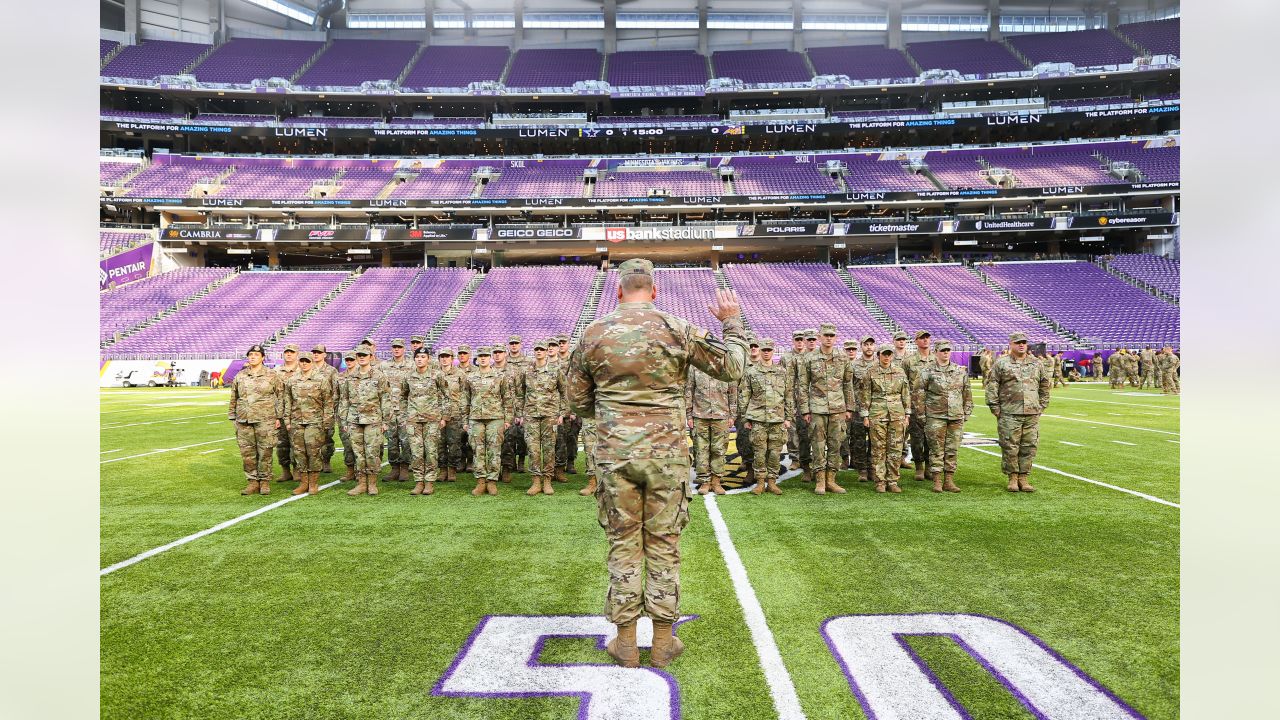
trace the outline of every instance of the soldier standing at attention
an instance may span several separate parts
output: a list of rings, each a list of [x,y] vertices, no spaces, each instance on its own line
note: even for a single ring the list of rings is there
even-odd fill
[[[349,436],[355,450],[357,463],[357,485],[347,492],[350,497],[365,494],[378,495],[377,481],[382,461],[382,447],[387,426],[394,421],[395,406],[388,380],[382,371],[373,365],[373,348],[361,345],[357,350],[357,367],[349,374],[340,400],[339,411],[349,426]]]
[[[569,399],[571,412],[597,421],[598,519],[609,541],[609,585],[605,605],[607,618],[618,627],[618,636],[608,643],[607,652],[623,667],[637,667],[636,621],[643,612],[653,620],[652,666],[662,669],[682,653],[684,646],[673,634],[673,625],[679,618],[680,535],[687,523],[690,489],[682,396],[689,364],[724,382],[735,383],[741,376],[748,352],[737,296],[730,290],[717,290],[717,304],[709,310],[722,324],[724,341],[652,306],[658,291],[654,284],[652,262],[634,258],[619,265],[618,309],[588,325],[569,365]]]
[[[342,482],[352,481],[356,480],[356,457],[353,445],[350,439],[349,426],[344,416],[338,409],[347,379],[356,366],[356,350],[348,350],[344,355],[345,369],[337,375],[335,389],[335,415],[340,439],[343,445],[344,461],[346,472],[341,479]]]
[[[694,465],[699,494],[705,494],[710,491],[718,495],[726,494],[721,482],[724,473],[730,420],[737,409],[739,386],[715,378],[692,366],[688,370],[688,378],[684,385],[684,404],[687,418],[686,425],[692,429],[694,445]]]
[[[736,413],[737,409],[736,399],[741,391],[741,381],[740,379],[729,408],[736,431],[735,443],[741,465],[744,469],[745,479],[748,484],[754,484],[756,480],[754,468],[754,453],[749,431],[745,426],[745,419]],[[749,355],[747,365],[744,369],[743,379],[750,367],[760,362],[760,350],[758,341],[754,333],[748,332]]]
[[[751,431],[754,453],[756,482],[751,492],[757,496],[766,491],[776,495],[783,494],[777,484],[781,448],[786,436],[786,429],[791,426],[794,414],[789,376],[781,365],[773,363],[774,342],[766,339],[760,342],[761,361],[747,368],[740,386],[738,401],[738,413]]]
[[[464,433],[463,428],[466,422],[465,411],[464,387],[466,382],[466,375],[453,364],[453,351],[446,347],[437,352],[440,374],[445,385],[445,403],[441,411],[447,420],[441,431],[438,461],[444,472],[441,482],[456,482],[456,474],[464,469]]]
[[[869,371],[863,384],[859,404],[859,412],[870,435],[872,472],[876,493],[901,493],[898,483],[900,475],[900,451],[911,411],[909,389],[905,373],[895,361],[895,348],[889,345],[881,345],[878,354],[878,364]]]
[[[791,383],[793,398],[792,397],[793,407],[795,402],[794,393],[795,364],[800,355],[804,353],[804,329],[793,331],[792,340],[792,350],[782,355],[781,364]],[[799,456],[799,439],[797,434],[798,422],[793,422],[787,430],[787,454],[791,461],[791,468],[796,468],[800,467]]]
[[[1146,346],[1139,353],[1141,364],[1140,372],[1141,376],[1141,387],[1145,388],[1149,386],[1154,387],[1159,387],[1158,382],[1158,375],[1155,370],[1154,363],[1155,353],[1150,346]]]
[[[401,420],[406,430],[410,444],[411,462],[410,466],[415,484],[409,495],[432,495],[437,477],[439,444],[441,431],[448,421],[443,411],[448,404],[448,386],[438,368],[433,366],[429,350],[421,345],[413,351],[414,369],[407,373],[401,381],[400,395],[404,401]]]
[[[925,430],[930,436],[928,471],[933,482],[933,492],[961,492],[954,482],[957,465],[957,454],[963,434],[964,424],[972,414],[973,404],[968,369],[951,362],[951,342],[941,339],[935,347],[935,362],[924,368],[913,392],[913,415],[925,417]]]
[[[504,458],[508,452],[506,443],[510,443],[510,454],[515,460],[514,473],[526,473],[526,458],[528,451],[523,428],[514,425],[507,432],[504,441]],[[530,364],[530,358],[522,354],[522,338],[518,335],[510,335],[508,342],[507,364],[512,368],[513,377],[526,369]]]
[[[488,346],[482,346],[478,349],[477,360],[478,366],[466,379],[464,397],[474,455],[476,485],[471,494],[476,497],[486,492],[490,495],[497,495],[497,483],[500,466],[500,455],[502,435],[512,423],[513,407],[505,378],[491,367],[492,351]]]
[[[555,468],[555,450],[556,430],[566,414],[564,373],[547,361],[548,348],[555,346],[554,341],[540,341],[534,344],[535,359],[515,375],[514,385],[515,424],[522,426],[531,455],[531,485],[526,494],[532,496],[542,493],[553,494],[552,481]]]
[[[916,347],[915,352],[908,355],[903,362],[903,368],[907,377],[910,391],[914,392],[924,369],[933,364],[934,358],[930,347],[931,333],[926,330],[916,331],[914,340]],[[924,416],[912,413],[908,427],[909,441],[916,480],[923,481],[926,476],[926,469],[930,454],[929,441],[924,424]]]
[[[908,338],[907,334],[903,331],[897,331],[893,336],[894,358],[892,363],[901,369],[907,356],[907,351],[906,346]],[[900,464],[900,469],[909,469],[913,466],[907,461],[909,446],[907,431],[903,431]]]
[[[334,409],[331,379],[316,368],[310,355],[302,355],[299,359],[300,371],[285,384],[283,417],[285,428],[289,431],[298,474],[299,485],[292,491],[293,496],[308,493],[312,495],[318,494],[318,481],[324,444],[323,434],[325,429],[331,426]]]
[[[499,482],[506,483],[511,483],[510,475],[515,468],[514,446],[509,439],[514,431],[519,431],[517,425],[513,422],[510,427],[503,431],[500,446]],[[492,368],[501,375],[507,386],[508,397],[514,398],[513,367],[508,363],[506,346],[496,343],[492,348]]]
[[[469,432],[470,428],[469,423],[464,417],[462,424],[461,446],[462,450],[462,463],[458,467],[458,472],[473,471],[474,450]],[[457,350],[457,368],[465,381],[476,368],[471,359],[471,346],[466,344],[459,344]]]
[[[1042,364],[1027,352],[1027,335],[1017,331],[1010,336],[1010,352],[995,363],[992,373],[984,387],[987,404],[997,419],[999,442],[1002,452],[1002,470],[1009,478],[1007,490],[1011,492],[1034,492],[1035,488],[1026,481],[1038,448],[1038,423],[1041,413],[1047,408],[1050,397],[1050,380]]]
[[[814,477],[812,462],[812,449],[810,441],[810,426],[802,411],[801,396],[801,387],[805,380],[803,372],[808,356],[816,352],[818,333],[816,329],[805,329],[804,334],[804,352],[794,361],[792,380],[795,406],[797,410],[796,423],[797,427],[799,460],[802,471],[802,482],[814,482]]]
[[[990,348],[984,347],[981,352],[979,362],[979,367],[983,383],[985,381],[994,362],[993,354]]]
[[[228,417],[234,424],[247,484],[240,494],[269,494],[269,484],[272,478],[272,450],[277,440],[283,414],[283,384],[279,375],[262,365],[265,353],[261,345],[254,344],[246,353],[246,364],[232,379]]]
[[[800,407],[810,428],[810,442],[816,479],[815,493],[822,495],[829,491],[842,495],[847,491],[836,482],[836,474],[839,469],[841,436],[854,406],[852,368],[847,357],[835,349],[836,325],[824,322],[820,328],[822,339],[819,349],[807,356],[801,369],[803,385],[800,390]]]
[[[578,438],[581,422],[577,415],[569,412],[560,426],[557,435],[556,471],[553,479],[558,482],[568,482],[568,475],[575,475]],[[557,367],[563,375],[567,376],[570,353],[568,335],[556,335]]]
[[[276,445],[276,456],[282,468],[281,482],[287,483],[294,480],[292,472],[294,462],[292,457],[290,437],[282,422],[278,430],[278,435]],[[282,385],[282,394],[284,385],[301,371],[298,361],[298,345],[290,343],[286,345],[282,353],[284,362],[274,370],[280,378]]]
[[[841,468],[851,469],[855,468],[852,450],[853,427],[860,424],[860,418],[856,417],[856,411],[846,423],[845,431],[841,447]],[[856,362],[859,354],[858,348],[859,344],[857,340],[851,339],[843,342],[843,349],[850,362],[851,366]],[[857,378],[855,374],[854,383],[855,406],[857,395]]]
[[[387,448],[387,461],[390,466],[388,481],[406,481],[410,479],[409,463],[412,457],[407,428],[402,423],[404,399],[402,395],[402,380],[414,367],[414,362],[407,357],[404,339],[396,338],[391,341],[392,358],[381,363],[380,368],[386,376],[392,391],[394,414],[387,422],[388,428],[386,436]]]
[[[324,445],[321,452],[321,473],[332,473],[331,460],[335,452],[334,434],[337,411],[338,389],[338,371],[327,362],[327,353],[324,344],[315,344],[312,349],[312,370],[330,383],[331,406],[329,412],[329,422],[323,430]]]
[[[1115,390],[1123,388],[1124,366],[1124,348],[1113,354],[1108,358],[1108,372],[1110,389]]]
[[[1165,345],[1157,356],[1157,360],[1160,373],[1162,394],[1169,394],[1176,395],[1180,394],[1180,379],[1177,371],[1180,365],[1180,358],[1173,351],[1171,345]]]
[[[856,416],[850,423],[850,443],[851,467],[857,470],[859,482],[868,482],[871,462],[869,435],[868,429],[862,421],[861,407],[855,407]],[[875,337],[868,335],[861,340],[859,354],[851,363],[854,376],[855,404],[861,402],[862,388],[870,371],[877,365]]]
[[[1136,388],[1141,388],[1141,379],[1139,361],[1139,356],[1137,352],[1131,352],[1128,356],[1128,363],[1126,369],[1127,378],[1130,386]]]

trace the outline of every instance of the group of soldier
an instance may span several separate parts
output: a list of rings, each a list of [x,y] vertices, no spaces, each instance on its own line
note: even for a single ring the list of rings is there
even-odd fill
[[[1180,365],[1180,359],[1173,351],[1172,346],[1166,344],[1158,352],[1149,346],[1137,352],[1132,352],[1123,346],[1109,357],[1108,377],[1110,388],[1114,390],[1123,389],[1127,380],[1130,387],[1141,388],[1151,387],[1161,389],[1163,394],[1180,394],[1180,379],[1177,371]],[[1101,368],[1101,357],[1097,356],[1094,361],[1096,367]]]
[[[281,481],[298,483],[292,494],[318,493],[318,475],[331,472],[335,429],[341,439],[346,471],[342,480],[357,482],[348,495],[377,495],[385,445],[389,481],[415,481],[410,495],[433,495],[436,482],[455,482],[459,473],[473,471],[476,482],[472,495],[497,495],[499,483],[510,483],[513,471],[532,473],[528,495],[553,494],[552,482],[566,482],[574,471],[579,433],[585,434],[589,483],[581,495],[594,493],[595,477],[592,461],[595,428],[567,410],[565,375],[569,350],[567,335],[535,343],[533,357],[523,354],[521,336],[511,335],[506,345],[477,347],[473,365],[471,346],[442,347],[432,355],[422,335],[414,335],[407,349],[402,338],[391,341],[391,359],[377,361],[375,344],[367,339],[344,355],[346,369],[341,372],[327,362],[326,346],[317,343],[308,356],[293,344],[285,345],[281,366],[266,368],[264,348],[254,344],[246,353],[246,364],[232,380],[229,419],[235,423],[247,484],[241,494],[269,494],[273,475],[272,450],[282,467]]]

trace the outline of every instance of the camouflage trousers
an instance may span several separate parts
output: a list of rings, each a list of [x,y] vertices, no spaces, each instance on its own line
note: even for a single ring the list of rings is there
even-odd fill
[[[342,443],[344,463],[347,468],[356,468],[356,457],[353,445],[345,423],[338,423],[338,430],[340,439]]]
[[[525,443],[529,450],[529,472],[536,478],[550,477],[554,473],[555,463],[555,448],[557,431],[556,418],[552,417],[544,417],[540,418],[526,417],[523,423],[523,432]]]
[[[240,449],[246,480],[251,481],[271,480],[273,471],[272,452],[279,436],[274,426],[275,419],[255,423],[235,422],[237,441]]]
[[[321,457],[324,462],[329,462],[335,453],[336,447],[334,440],[334,434],[336,422],[331,422],[322,429],[324,444],[321,453]]]
[[[729,420],[706,419],[693,417],[694,465],[698,483],[707,482],[711,476],[723,477],[725,472],[725,459],[729,434]]]
[[[504,420],[500,419],[472,419],[469,424],[469,433],[474,451],[473,468],[475,480],[498,481],[500,467],[500,458]]]
[[[962,440],[965,421],[961,419],[950,420],[945,418],[930,417],[925,420],[926,431],[929,436],[928,472],[933,473],[955,473],[957,466],[957,454]]]
[[[289,432],[284,426],[283,421],[277,431],[277,438],[275,446],[277,458],[282,468],[288,469],[294,467],[295,463],[292,455],[291,440]]]
[[[1180,394],[1180,379],[1176,370],[1166,370],[1161,373],[1161,384],[1162,394]]]
[[[1129,371],[1126,376],[1129,384],[1133,387],[1141,387],[1141,382],[1140,377],[1137,371]]]
[[[387,462],[391,464],[409,464],[412,459],[412,453],[410,445],[409,430],[406,423],[398,420],[389,421],[386,433]]]
[[[1116,372],[1109,375],[1109,381],[1111,389],[1117,389],[1123,387],[1124,377]]]
[[[572,470],[576,461],[578,438],[578,434],[583,420],[574,416],[572,420],[567,417],[558,428],[556,436],[555,465]]]
[[[869,472],[870,457],[869,430],[862,423],[862,418],[856,414],[847,424],[847,437],[845,445],[847,449],[845,456],[847,460],[847,466],[860,472]]]
[[[528,449],[523,428],[513,424],[504,434],[501,458],[501,466],[503,470],[510,471],[515,469],[517,465],[517,458],[528,454]]]
[[[438,452],[441,430],[439,421],[405,423],[410,449],[410,467],[415,482],[433,482],[437,481]]]
[[[900,477],[901,450],[905,433],[906,425],[903,418],[871,418],[869,431],[871,451],[871,478],[877,483],[897,483]]]
[[[438,461],[441,467],[452,468],[458,471],[463,469],[464,457],[463,448],[464,438],[463,429],[464,421],[452,417],[441,430],[439,440]]]
[[[743,468],[751,467],[754,468],[754,444],[751,438],[751,430],[745,427],[746,419],[741,417],[734,420],[734,427],[736,428],[735,445],[741,464]]]
[[[1142,379],[1141,386],[1144,388],[1148,387],[1157,388],[1160,380],[1159,375],[1152,370],[1147,370],[1142,373]]]
[[[600,480],[596,496],[599,522],[609,542],[607,561],[609,581],[605,602],[605,613],[610,623],[625,624],[634,621],[643,613],[656,622],[674,623],[679,617],[680,536],[689,521],[688,505],[691,493],[688,464],[681,458],[625,460],[598,464]]]
[[[1066,386],[1065,377],[1061,374],[1054,374],[1052,387]]]
[[[1002,413],[997,421],[999,443],[1002,451],[1002,471],[1005,475],[1014,474],[1023,474],[1031,472],[1032,464],[1037,452],[1039,435],[1039,415],[1012,414]]]
[[[597,430],[596,421],[592,420],[584,420],[582,429],[585,460],[585,468],[589,478],[597,477],[597,468],[595,460],[595,455],[597,443]]]
[[[908,433],[913,463],[920,464],[927,464],[931,456],[930,437],[926,429],[924,417],[913,414],[909,416]]]
[[[786,438],[786,431],[781,422],[766,423],[753,421],[750,430],[750,439],[753,452],[753,468],[757,482],[768,480],[777,480],[780,465],[781,447]]]
[[[794,447],[791,447],[791,451],[795,456],[801,467],[812,468],[812,452],[810,440],[810,432],[809,425],[798,412],[797,417],[793,426],[796,437]]]
[[[379,422],[368,424],[351,424],[348,429],[348,433],[356,458],[356,472],[361,473],[378,473],[381,467],[384,437]]]
[[[810,414],[809,435],[812,457],[811,468],[815,471],[829,470],[834,472],[840,470],[841,446],[844,433],[846,420],[843,412],[829,414]]]
[[[301,472],[320,472],[323,455],[324,441],[323,434],[325,426],[319,423],[304,425],[293,423],[290,427],[289,432],[291,440],[292,459],[297,470]]]

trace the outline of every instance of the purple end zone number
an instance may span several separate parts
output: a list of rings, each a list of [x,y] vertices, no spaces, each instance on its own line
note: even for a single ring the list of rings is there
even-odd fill
[[[1144,717],[1026,630],[998,619],[975,614],[852,615],[829,618],[822,623],[821,633],[844,672],[854,694],[870,720],[968,720],[972,717],[904,640],[912,636],[938,636],[950,638],[1002,684],[1034,716],[1042,720],[1131,720]]]
[[[578,720],[680,720],[679,690],[674,678],[666,672],[647,667],[624,668],[611,664],[546,664],[538,661],[547,639],[593,637],[601,651],[616,632],[616,627],[601,616],[522,616],[490,615],[481,620],[449,668],[431,691],[434,696],[489,698],[579,697]],[[643,618],[637,632],[638,646],[649,647],[652,643],[652,625]],[[681,618],[682,624],[697,616]]]

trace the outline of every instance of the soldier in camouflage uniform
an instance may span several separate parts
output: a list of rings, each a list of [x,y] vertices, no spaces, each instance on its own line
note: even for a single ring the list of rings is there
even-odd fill
[[[410,464],[412,457],[407,428],[401,422],[404,399],[402,395],[402,380],[414,367],[414,363],[406,354],[404,339],[396,338],[391,341],[392,358],[381,363],[379,367],[386,376],[392,391],[392,397],[395,414],[388,421],[388,429],[386,433],[387,461],[390,466],[388,481],[408,481],[410,477]]]
[[[1050,356],[1052,360],[1053,382],[1053,387],[1066,386],[1064,371],[1064,366],[1065,362],[1061,352],[1051,352]]]
[[[536,342],[534,346],[535,359],[515,375],[514,396],[516,423],[522,426],[531,455],[531,485],[526,494],[532,496],[542,493],[553,494],[552,481],[555,469],[555,449],[556,431],[567,412],[565,404],[565,375],[559,368],[548,363],[547,354],[549,348],[555,346],[554,340]]]
[[[664,668],[683,651],[683,643],[673,635],[673,625],[679,618],[679,536],[687,524],[690,489],[682,389],[690,364],[724,382],[737,383],[749,354],[736,295],[730,290],[718,290],[713,315],[721,320],[725,339],[720,340],[679,318],[654,308],[653,266],[648,260],[632,259],[619,266],[618,308],[587,326],[569,365],[569,399],[571,412],[597,421],[598,519],[609,541],[609,588],[605,602],[607,618],[618,626],[618,636],[607,644],[607,652],[622,666],[637,667],[636,620],[643,612],[653,620],[654,631],[651,665]]]
[[[469,433],[473,444],[476,485],[472,492],[473,497],[483,494],[498,495],[497,484],[500,469],[500,455],[503,432],[512,425],[514,408],[505,377],[491,367],[492,349],[482,345],[477,351],[477,368],[467,376],[464,392],[466,413],[469,423]]]
[[[500,446],[499,483],[511,483],[511,474],[515,469],[515,446],[511,439],[514,433],[519,432],[520,428],[513,422],[510,427],[503,431]],[[507,386],[508,396],[514,399],[514,380],[515,368],[507,362],[507,350],[505,346],[500,344],[496,344],[491,347],[492,355],[492,362],[491,367],[502,376]]]
[[[782,355],[780,363],[792,384],[793,406],[795,402],[794,392],[795,366],[797,359],[804,351],[804,329],[793,331],[792,340],[792,349]],[[800,465],[799,452],[798,422],[794,421],[787,430],[787,454],[791,461],[791,469],[798,469]]]
[[[293,454],[297,470],[298,485],[292,492],[293,496],[308,493],[312,495],[318,494],[318,478],[324,446],[324,430],[331,426],[334,409],[333,386],[328,376],[315,367],[311,355],[302,355],[299,359],[300,371],[284,384],[284,426],[290,434]]]
[[[1136,388],[1141,388],[1141,378],[1139,360],[1139,354],[1131,351],[1126,369],[1126,376],[1130,386]]]
[[[914,392],[923,371],[933,364],[934,358],[930,347],[931,333],[925,329],[915,332],[915,351],[907,355],[903,361],[903,369],[907,377],[910,392]],[[925,421],[923,416],[912,413],[907,430],[916,480],[923,481],[926,477],[926,469],[930,455],[929,436],[924,425]]]
[[[246,353],[247,364],[232,379],[228,418],[234,424],[247,484],[240,494],[269,494],[269,484],[272,478],[272,450],[278,438],[278,432],[284,412],[283,385],[280,375],[263,366],[265,352],[261,345],[252,345]]]
[[[854,425],[861,425],[860,418],[855,414],[847,421],[841,447],[841,469],[852,469],[854,465],[851,450],[851,445]],[[843,350],[851,365],[856,362],[859,355],[858,340],[850,339],[843,342]],[[854,391],[855,403],[857,396],[857,379],[855,374],[854,383]]]
[[[738,386],[712,377],[694,367],[690,367],[684,388],[684,403],[687,426],[692,429],[694,444],[694,466],[700,495],[710,491],[721,496],[726,492],[720,483],[724,473],[730,421],[737,409]]]
[[[581,423],[581,419],[570,411],[566,416],[557,433],[556,473],[553,479],[559,482],[568,482],[567,475],[575,474],[578,439]],[[556,337],[558,354],[557,359],[557,366],[563,375],[567,375],[570,352],[568,335],[560,335]]]
[[[276,445],[276,456],[282,468],[281,481],[285,483],[292,482],[294,478],[292,472],[295,465],[292,455],[290,437],[282,422],[278,430],[278,435]],[[299,346],[291,343],[285,346],[283,352],[283,364],[275,369],[281,380],[283,393],[283,385],[298,374],[301,370],[298,361]]]
[[[467,376],[453,364],[453,351],[449,348],[441,348],[437,353],[441,376],[446,386],[445,404],[442,410],[447,422],[441,429],[438,456],[438,462],[442,470],[439,480],[443,482],[454,482],[458,472],[462,472],[464,467],[463,438],[463,427],[466,422],[464,402],[464,387]]]
[[[793,391],[795,395],[794,402],[797,409],[796,422],[798,438],[798,449],[800,465],[802,472],[801,480],[805,482],[814,482],[813,454],[810,439],[810,425],[803,412],[800,394],[802,385],[805,381],[803,373],[805,365],[809,356],[817,351],[818,333],[816,329],[805,329],[804,334],[804,352],[797,357],[793,365],[792,376]]]
[[[503,452],[504,463],[503,467],[509,477],[510,472],[522,473],[526,472],[526,457],[528,453],[528,449],[523,428],[514,424],[505,434]],[[518,335],[510,335],[508,342],[508,351],[506,361],[510,369],[512,380],[520,373],[527,369],[531,363],[530,358],[522,354],[522,338]],[[507,465],[507,458],[511,458],[512,466]]]
[[[957,465],[957,454],[963,435],[964,424],[972,414],[973,406],[972,393],[967,369],[951,361],[951,342],[941,339],[935,346],[935,361],[924,368],[912,393],[913,415],[925,417],[925,430],[930,437],[928,471],[933,483],[933,492],[961,492],[954,482]]]
[[[1108,368],[1109,388],[1114,390],[1123,388],[1124,366],[1124,350],[1122,349],[1117,352],[1110,355],[1108,359]]]
[[[1178,372],[1180,364],[1180,359],[1173,351],[1171,345],[1165,345],[1156,357],[1155,364],[1160,374],[1162,394],[1180,395],[1180,378]]]
[[[745,471],[745,479],[748,484],[754,484],[756,480],[754,468],[754,457],[753,446],[750,436],[750,430],[745,427],[745,418],[737,414],[733,415],[733,425],[736,430],[735,444],[741,465]],[[756,336],[748,331],[747,336],[749,347],[749,358],[743,375],[745,379],[747,369],[760,362],[760,351]],[[730,413],[734,414],[737,410],[735,402],[730,405]],[[741,392],[741,379],[734,395],[736,400],[737,394]]]
[[[382,461],[382,447],[387,426],[393,422],[396,408],[389,383],[384,373],[373,364],[373,348],[361,345],[357,350],[357,367],[349,373],[340,395],[339,412],[348,425],[348,433],[356,454],[357,468],[357,485],[347,492],[350,496],[378,494],[377,481]]]
[[[595,419],[582,418],[582,439],[584,451],[585,471],[588,476],[588,484],[578,492],[583,496],[593,496],[596,492],[598,484],[598,470],[595,458],[597,443],[597,434],[596,423]]]
[[[870,435],[868,429],[863,423],[861,413],[857,412],[849,424],[850,430],[850,467],[857,470],[859,482],[869,482],[871,465]],[[862,338],[860,345],[860,352],[851,364],[854,377],[855,401],[860,402],[862,385],[866,380],[868,374],[878,363],[875,339],[871,334]],[[854,408],[858,411],[862,408]]]
[[[415,367],[401,379],[400,396],[403,402],[401,406],[401,421],[405,428],[410,442],[411,470],[415,484],[409,495],[432,495],[438,476],[438,451],[441,430],[448,423],[444,411],[448,403],[449,387],[438,367],[433,364],[430,353],[426,347],[420,346],[414,350],[413,358]]]
[[[473,470],[474,450],[469,432],[470,428],[469,423],[464,417],[462,423],[461,435],[462,463],[458,467],[458,472],[468,472]],[[457,369],[465,380],[477,368],[472,360],[471,346],[467,344],[459,344],[457,350]]]
[[[342,390],[349,375],[356,367],[356,350],[352,349],[344,353],[345,369],[336,376],[335,391],[335,407],[336,423],[343,449],[346,472],[340,480],[344,482],[356,480],[356,457],[353,445],[350,439],[349,427],[342,414],[338,410]]]
[[[904,331],[897,331],[893,336],[894,358],[892,363],[901,369],[904,369],[904,362],[908,354],[907,346],[908,336]],[[908,460],[909,441],[908,434],[905,430],[902,435],[902,443],[900,463],[900,469],[910,469],[912,466]]]
[[[1038,422],[1041,414],[1047,407],[1050,399],[1051,383],[1043,365],[1027,353],[1027,335],[1017,332],[1010,335],[1010,353],[996,361],[984,388],[987,404],[997,419],[999,442],[1002,452],[1002,470],[1009,478],[1007,490],[1011,492],[1034,492],[1035,488],[1026,481],[1038,448]]]
[[[313,370],[330,382],[332,405],[330,411],[330,423],[322,430],[324,443],[321,453],[321,473],[331,473],[331,459],[335,452],[334,435],[338,394],[338,370],[327,362],[327,352],[324,344],[315,344],[312,349],[311,357]]]
[[[990,348],[984,347],[981,352],[979,360],[979,367],[982,380],[984,383],[994,362],[994,357]]]
[[[1141,350],[1139,354],[1141,363],[1141,387],[1145,388],[1149,386],[1155,388],[1159,388],[1159,375],[1156,371],[1154,361],[1156,353],[1149,345]]]
[[[876,493],[900,493],[900,450],[911,412],[909,385],[904,371],[895,361],[895,347],[881,344],[877,354],[878,364],[868,372],[862,384],[858,408],[870,435],[872,472]]]
[[[822,339],[820,348],[806,357],[801,367],[800,407],[810,428],[810,443],[816,477],[815,493],[820,495],[829,492],[843,494],[847,491],[836,482],[836,475],[840,467],[840,447],[845,425],[854,408],[852,368],[847,357],[835,349],[836,325],[824,322],[820,328]]]
[[[751,432],[754,453],[756,482],[751,492],[757,496],[766,491],[776,495],[783,494],[777,483],[780,464],[781,447],[786,438],[786,429],[792,425],[794,416],[793,393],[789,376],[781,364],[773,364],[774,342],[766,338],[760,342],[761,361],[746,369],[738,395],[738,414]]]

